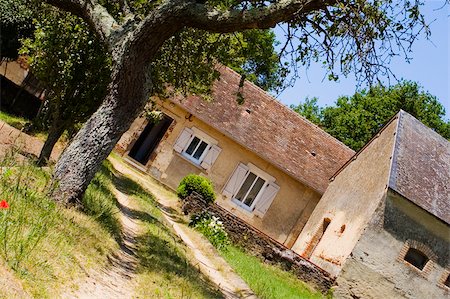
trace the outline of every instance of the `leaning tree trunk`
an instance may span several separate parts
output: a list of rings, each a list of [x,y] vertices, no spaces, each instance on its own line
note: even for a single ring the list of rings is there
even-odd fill
[[[57,142],[63,133],[65,128],[64,123],[59,120],[54,120],[49,129],[47,138],[41,150],[40,155],[38,159],[38,165],[40,166],[45,165],[47,164],[49,160],[54,147]]]
[[[67,205],[80,205],[82,197],[88,185],[95,175],[104,159],[108,156],[124,132],[129,129],[130,125],[143,109],[149,98],[152,88],[152,83],[149,66],[151,61],[165,41],[182,27],[177,20],[163,20],[171,22],[165,23],[158,18],[161,17],[157,15],[149,21],[155,25],[136,29],[131,36],[115,49],[112,52],[114,64],[106,98],[95,113],[88,120],[76,135],[71,143],[64,151],[57,163],[54,172],[54,178],[59,182],[58,186],[53,192],[53,199]]]
[[[104,159],[108,156],[123,133],[128,129],[132,122],[143,108],[149,95],[143,88],[150,83],[141,64],[135,64],[130,62],[121,68],[116,68],[113,72],[112,79],[107,96],[99,108],[90,118],[76,135],[71,143],[64,151],[57,163],[55,169],[54,176],[59,182],[57,189],[52,193],[55,200],[71,205],[78,205],[83,194]]]

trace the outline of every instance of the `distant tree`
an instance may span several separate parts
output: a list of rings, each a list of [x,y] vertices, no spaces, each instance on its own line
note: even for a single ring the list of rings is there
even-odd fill
[[[33,25],[32,21],[33,17],[33,7],[27,4],[26,0],[0,0],[0,57],[3,61],[4,58],[14,60],[18,57],[18,51],[21,45],[19,39],[32,36],[33,32]]]
[[[24,40],[21,53],[29,55],[31,72],[44,84],[47,91],[46,100],[47,113],[49,117],[48,136],[40,153],[38,164],[44,164],[48,161],[54,146],[65,130],[73,131],[76,126],[86,121],[89,116],[97,109],[105,95],[110,73],[110,62],[102,46],[79,18],[55,9],[47,9],[44,13],[40,14],[35,21],[34,37]]]
[[[290,105],[290,108],[304,117],[315,124],[321,126],[322,118],[321,110],[322,112],[322,110],[317,103],[318,99],[317,97],[309,98],[307,97],[304,102],[301,102],[297,105]]]
[[[376,86],[356,93],[352,97],[347,96],[339,97],[334,106],[328,106],[323,108],[319,108],[315,99],[306,101],[293,108],[294,110],[320,126],[327,132],[353,149],[358,150],[364,146],[382,127],[392,117],[401,109],[411,114],[426,125],[434,130],[445,138],[450,140],[450,121],[444,121],[445,109],[436,97],[425,91],[417,83],[409,81],[403,81],[391,87]]]

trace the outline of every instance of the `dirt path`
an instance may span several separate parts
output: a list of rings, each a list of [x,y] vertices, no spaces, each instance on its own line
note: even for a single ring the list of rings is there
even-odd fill
[[[191,251],[191,255],[194,257],[193,264],[200,269],[200,271],[219,287],[225,298],[257,298],[247,284],[240,278],[223,258],[219,256],[216,249],[199,233],[186,226],[181,219],[181,212],[178,206],[178,200],[173,191],[169,190],[147,175],[137,171],[118,159],[113,158],[109,158],[116,170],[125,175],[131,178],[140,184],[154,195],[159,203],[164,216],[167,221],[173,228],[176,233],[183,241]]]
[[[89,274],[89,276],[86,280],[77,282],[78,288],[67,292],[60,297],[64,298],[84,298],[88,299],[95,298],[134,298],[135,283],[133,279],[135,278],[135,270],[138,264],[136,256],[136,248],[135,239],[142,231],[142,224],[132,219],[129,208],[130,204],[128,196],[114,188],[114,194],[118,201],[120,212],[119,216],[123,229],[123,243],[120,249],[114,256],[110,257],[108,266],[104,269],[98,270]]]

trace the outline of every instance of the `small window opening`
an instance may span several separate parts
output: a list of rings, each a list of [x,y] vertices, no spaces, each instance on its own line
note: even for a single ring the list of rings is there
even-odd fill
[[[404,258],[405,262],[406,261],[422,271],[429,259],[425,254],[418,250],[414,248],[409,248]]]
[[[449,274],[444,282],[444,285],[450,288],[450,274]]]
[[[341,234],[345,231],[346,227],[346,225],[345,224],[341,226],[340,232]]]
[[[321,240],[330,223],[331,223],[331,219],[329,218],[325,218],[321,226],[313,237],[305,250],[303,254],[304,257],[309,258],[310,258],[313,252]]]
[[[249,114],[252,112],[251,109],[246,109],[245,111]]]

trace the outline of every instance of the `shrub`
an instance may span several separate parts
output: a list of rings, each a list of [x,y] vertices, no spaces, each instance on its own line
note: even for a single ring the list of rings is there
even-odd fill
[[[211,243],[215,247],[220,250],[226,250],[230,242],[228,235],[224,228],[223,224],[218,217],[212,216],[206,212],[201,213],[193,216],[189,225],[192,226],[203,234]]]
[[[190,174],[182,179],[177,189],[177,195],[183,199],[190,195],[194,191],[201,195],[206,201],[210,203],[215,201],[216,197],[212,182],[207,178],[194,174]]]

